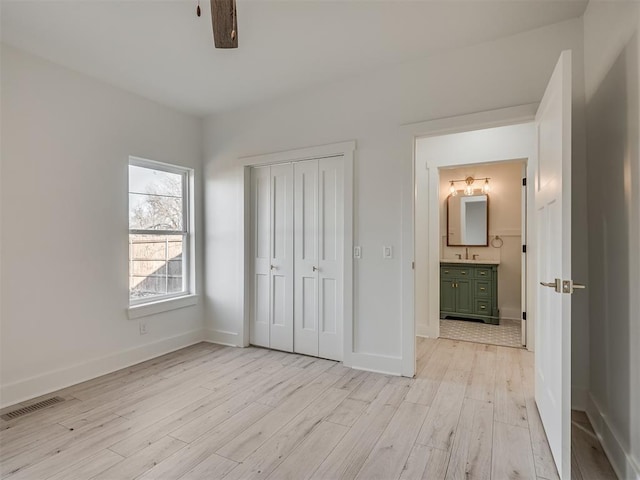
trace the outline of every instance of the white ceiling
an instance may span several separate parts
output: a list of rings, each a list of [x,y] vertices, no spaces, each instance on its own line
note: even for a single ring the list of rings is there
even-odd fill
[[[237,50],[214,50],[208,0],[201,0],[202,18],[195,15],[197,0],[166,1],[150,0],[126,1],[3,1],[1,13],[1,41],[159,102],[199,115],[227,110],[319,84],[362,73],[436,52],[474,44],[580,16],[588,3],[581,0],[480,0],[406,1],[344,0],[336,1],[314,0],[281,1],[267,0],[238,0],[239,46]]]

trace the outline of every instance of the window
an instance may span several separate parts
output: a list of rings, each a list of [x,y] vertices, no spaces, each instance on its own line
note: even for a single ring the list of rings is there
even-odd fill
[[[190,294],[191,283],[189,275],[190,232],[190,169],[135,158],[131,158],[129,165],[129,299],[132,306]]]

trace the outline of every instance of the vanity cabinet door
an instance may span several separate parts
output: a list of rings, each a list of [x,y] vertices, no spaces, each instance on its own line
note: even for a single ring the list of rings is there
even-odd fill
[[[456,311],[460,313],[473,313],[474,308],[473,303],[473,298],[472,281],[469,279],[458,279],[455,284],[456,286],[455,290],[456,292]]]
[[[456,304],[455,306],[456,298],[455,281],[450,279],[441,279],[440,292],[440,311],[452,312],[456,312]]]

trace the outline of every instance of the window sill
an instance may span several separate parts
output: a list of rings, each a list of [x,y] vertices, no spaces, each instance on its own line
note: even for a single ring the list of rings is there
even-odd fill
[[[198,295],[192,294],[182,296],[138,305],[130,306],[127,311],[129,320],[131,320],[160,313],[190,306],[196,305],[198,302]]]

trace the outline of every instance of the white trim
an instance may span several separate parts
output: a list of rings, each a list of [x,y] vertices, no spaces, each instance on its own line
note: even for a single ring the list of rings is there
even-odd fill
[[[77,364],[38,375],[0,387],[1,408],[8,406],[50,393],[125,368],[192,345],[201,342],[203,337],[203,330],[195,330],[179,335],[136,347],[124,350]]]
[[[411,148],[411,153],[407,152],[407,158],[411,158],[411,165],[408,170],[412,176],[404,181],[402,215],[402,232],[403,236],[401,258],[402,282],[402,371],[404,376],[413,376],[415,372],[415,337],[416,333],[415,304],[415,272],[413,266],[415,258],[415,241],[416,157],[416,139],[423,137],[440,135],[526,123],[534,121],[537,108],[536,103],[432,120],[403,126],[407,148]],[[527,339],[533,339],[533,321],[527,321]],[[535,160],[530,158],[528,162],[528,177],[532,179],[531,173]],[[438,192],[439,187],[434,178],[429,178],[430,191],[434,186]],[[435,236],[437,250],[435,260],[439,262],[439,248],[438,235]],[[419,332],[429,336],[439,336],[439,331]],[[434,261],[434,254],[430,251],[430,262]],[[430,288],[430,297],[435,294]],[[532,343],[528,348],[533,349]]]
[[[243,325],[241,331],[233,334],[238,336],[233,341],[222,332],[213,330],[212,342],[231,345],[244,346],[249,346],[249,332],[251,300],[251,289],[250,282],[251,278],[250,267],[252,263],[250,243],[246,240],[250,230],[250,197],[247,192],[250,184],[250,167],[265,165],[271,165],[338,156],[343,156],[344,160],[344,244],[343,287],[344,291],[343,312],[343,339],[344,343],[343,362],[345,366],[351,366],[353,347],[354,310],[353,301],[353,215],[354,202],[353,167],[356,144],[355,140],[337,143],[239,158],[239,162],[244,171],[244,185],[243,194],[244,226],[243,239],[244,243],[243,292]]]
[[[128,318],[131,320],[181,308],[197,305],[198,301],[198,295],[190,294],[184,294],[178,297],[164,298],[157,301],[133,305],[129,306],[127,310]]]
[[[245,347],[240,340],[241,335],[239,333],[235,332],[228,331],[216,329],[204,329],[204,336],[203,340],[207,342],[226,346],[235,347]]]
[[[439,329],[437,329],[427,325],[419,324],[416,329],[416,336],[426,338],[438,338],[439,334]]]
[[[631,480],[640,478],[640,464],[634,459],[632,455],[621,440],[621,437],[609,423],[606,415],[602,410],[593,396],[589,394],[587,399],[586,412],[601,445],[618,478]]]
[[[338,143],[310,147],[258,155],[243,157],[239,159],[243,166],[252,166],[283,163],[321,158],[330,156],[345,155],[348,153],[353,153],[356,149],[356,141],[347,141]]]
[[[371,372],[398,376],[402,375],[402,369],[403,359],[400,357],[396,357],[370,354],[353,352],[351,356],[352,364],[350,365],[345,365],[357,370],[362,370]]]
[[[195,239],[195,168],[166,163],[135,156],[129,156],[128,166],[133,166],[180,175],[182,179],[182,230],[164,230],[128,229],[129,236],[138,234],[145,235],[180,235],[183,239],[183,253],[182,257],[183,275],[183,291],[173,294],[157,296],[148,300],[143,298],[135,299],[129,298],[129,311],[134,308],[155,304],[165,300],[171,300],[178,296],[196,295]],[[153,306],[148,310],[152,313],[129,314],[130,319],[179,308],[187,304],[155,311]],[[128,259],[129,270],[131,267],[131,259]],[[130,195],[128,183],[128,196]],[[139,310],[144,313],[147,310]]]

